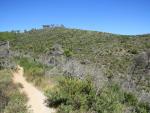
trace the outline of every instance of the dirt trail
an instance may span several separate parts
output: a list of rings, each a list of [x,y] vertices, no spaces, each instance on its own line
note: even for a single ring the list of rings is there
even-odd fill
[[[40,91],[31,84],[27,82],[23,76],[24,72],[22,67],[18,66],[18,70],[17,72],[13,72],[13,81],[16,83],[21,83],[23,87],[21,90],[22,91],[27,95],[28,99],[28,106],[30,106],[32,112],[35,113],[55,113],[55,110],[53,109],[51,109],[47,107],[46,106],[44,102],[44,101],[46,98],[41,91]]]

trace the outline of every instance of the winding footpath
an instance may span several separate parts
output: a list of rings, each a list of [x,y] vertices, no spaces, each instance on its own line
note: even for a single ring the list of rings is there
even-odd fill
[[[55,113],[55,110],[47,107],[44,102],[46,99],[46,98],[43,93],[30,83],[27,82],[23,75],[24,73],[24,71],[22,67],[18,66],[18,70],[15,72],[13,72],[13,81],[14,83],[18,83],[22,84],[23,88],[20,89],[20,91],[25,93],[26,94],[28,98],[28,102],[27,104],[30,108],[31,113]]]

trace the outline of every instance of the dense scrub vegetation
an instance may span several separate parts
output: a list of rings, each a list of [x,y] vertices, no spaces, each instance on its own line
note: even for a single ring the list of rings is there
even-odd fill
[[[27,107],[26,105],[27,99],[25,95],[20,93],[18,89],[19,87],[19,85],[12,83],[11,77],[13,76],[7,71],[9,70],[0,70],[0,96],[2,100],[0,100],[0,112],[3,113],[3,112],[6,113],[27,113]]]
[[[16,39],[16,33],[10,32],[0,32],[0,41],[11,41]]]
[[[25,76],[27,81],[31,82],[36,86],[40,88],[41,90],[45,91],[46,89],[50,89],[54,86],[52,85],[55,85],[55,81],[53,81],[54,78],[53,77],[49,78],[44,76],[45,72],[45,71],[48,67],[36,62],[32,59],[26,58],[17,58],[19,57],[15,58],[17,63],[21,66],[24,67],[24,76]]]
[[[17,40],[15,40],[12,46],[12,49],[22,51],[25,53],[29,53],[29,52],[33,53],[35,58],[36,56],[40,54],[49,54],[54,44],[60,44],[65,52],[63,53],[67,56],[71,56],[77,58],[81,61],[87,60],[87,61],[99,64],[100,65],[104,65],[106,68],[106,76],[118,76],[118,73],[125,74],[126,74],[129,64],[130,66],[132,61],[133,56],[149,48],[150,48],[150,35],[132,36],[116,35],[107,33],[90,31],[87,31],[75,29],[69,29],[65,28],[53,27],[54,28],[44,29],[40,29],[36,30],[36,29],[23,33],[21,33],[17,34]]]
[[[86,59],[87,61],[97,63],[100,65],[105,65],[107,74],[105,75],[110,76],[118,76],[118,73],[125,74],[127,71],[127,67],[131,64],[133,56],[137,54],[150,48],[150,35],[129,36],[121,35],[116,35],[108,33],[89,31],[74,29],[69,29],[62,27],[51,27],[47,29],[34,29],[30,31],[26,31],[25,33],[2,33],[0,35],[0,39],[11,39],[14,35],[15,34],[15,37],[13,41],[11,41],[11,49],[17,51],[21,52],[26,53],[32,52],[36,58],[38,54],[49,54],[50,50],[51,50],[53,45],[56,44],[60,44],[62,47],[66,56],[71,56],[77,58],[82,61]],[[117,68],[120,67],[122,68]]]
[[[62,27],[50,27],[45,29],[33,29],[29,31],[22,33],[0,33],[0,39],[5,40],[10,40],[11,49],[14,53],[15,59],[17,63],[24,67],[25,71],[25,75],[28,80],[33,83],[44,91],[48,98],[48,102],[49,106],[56,107],[58,108],[58,112],[63,113],[129,113],[150,113],[150,106],[146,102],[146,99],[149,103],[150,91],[149,83],[150,78],[149,74],[149,57],[146,57],[149,55],[150,43],[150,35],[134,35],[136,36],[119,35],[108,33],[92,31],[81,30],[75,29],[69,29]],[[81,79],[74,77],[69,77],[63,73],[61,74],[66,76],[57,76],[57,74],[53,74],[56,76],[50,77],[45,76],[46,71],[56,67],[56,65],[48,66],[42,58],[45,56],[49,57],[53,56],[55,61],[59,60],[57,54],[58,50],[54,50],[53,46],[57,44],[61,46],[62,52],[62,56],[69,60],[75,59],[83,65],[87,65],[92,64],[96,67],[102,71],[102,75],[107,78],[107,81],[103,88],[99,88],[100,86],[95,86],[95,82],[94,79]],[[122,88],[122,84],[127,82],[129,88],[125,89]],[[51,88],[51,83],[54,83],[54,88]],[[139,101],[143,97],[145,100]],[[39,58],[41,61],[39,64]],[[54,56],[54,51],[56,52]],[[46,63],[49,64],[49,61]]]
[[[129,111],[133,113],[149,113],[150,109],[150,106],[149,108],[148,104],[139,102],[137,98],[132,94],[131,93],[127,93],[121,90],[119,86],[115,84],[109,84],[100,90],[96,90],[91,80],[88,76],[85,80],[81,80],[77,78],[70,77],[66,77],[62,79],[59,79],[59,83],[55,88],[55,90],[47,90],[46,93],[47,97],[48,95],[49,101],[48,99],[49,106],[54,107],[58,107],[58,113],[121,113]]]

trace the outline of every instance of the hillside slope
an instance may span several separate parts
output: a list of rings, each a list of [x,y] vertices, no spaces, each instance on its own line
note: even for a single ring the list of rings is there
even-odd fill
[[[26,73],[32,76],[28,76],[30,80],[35,82],[35,84],[41,84],[36,81],[42,81],[40,77],[48,77],[62,75],[69,75],[77,77],[82,79],[88,75],[91,75],[94,83],[97,89],[99,90],[108,84],[117,83],[124,91],[133,93],[136,97],[137,96],[139,101],[150,102],[150,89],[149,82],[150,78],[149,65],[150,35],[136,35],[132,36],[122,35],[100,32],[75,29],[70,29],[62,27],[51,27],[53,28],[39,29],[33,29],[29,31],[22,33],[8,33],[4,35],[5,33],[0,34],[1,40],[10,40],[11,48],[11,53],[15,61],[19,62],[19,63],[30,71]],[[11,34],[16,37],[12,38],[6,38]]]

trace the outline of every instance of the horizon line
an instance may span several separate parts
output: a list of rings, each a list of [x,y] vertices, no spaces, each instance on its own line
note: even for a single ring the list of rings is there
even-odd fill
[[[122,34],[124,33],[120,34],[122,33],[117,33],[106,31],[100,30],[102,31],[98,30],[90,29],[83,28],[73,27],[69,27],[62,24],[43,24],[43,25],[39,25],[36,27],[24,28],[20,29],[14,28],[16,29],[4,30],[0,30],[0,32],[8,32],[17,31],[21,32],[21,33],[25,31],[25,30],[30,31],[33,29],[40,30],[38,29],[43,29],[43,26],[46,25],[50,25],[48,26],[53,25],[55,26],[53,27],[61,27],[61,25],[65,28],[68,29],[73,29],[86,31],[99,32],[111,34],[118,35],[133,36],[145,35],[149,35],[150,33],[150,32],[148,33],[141,33],[137,34],[139,33],[132,34],[128,33],[130,34]]]

